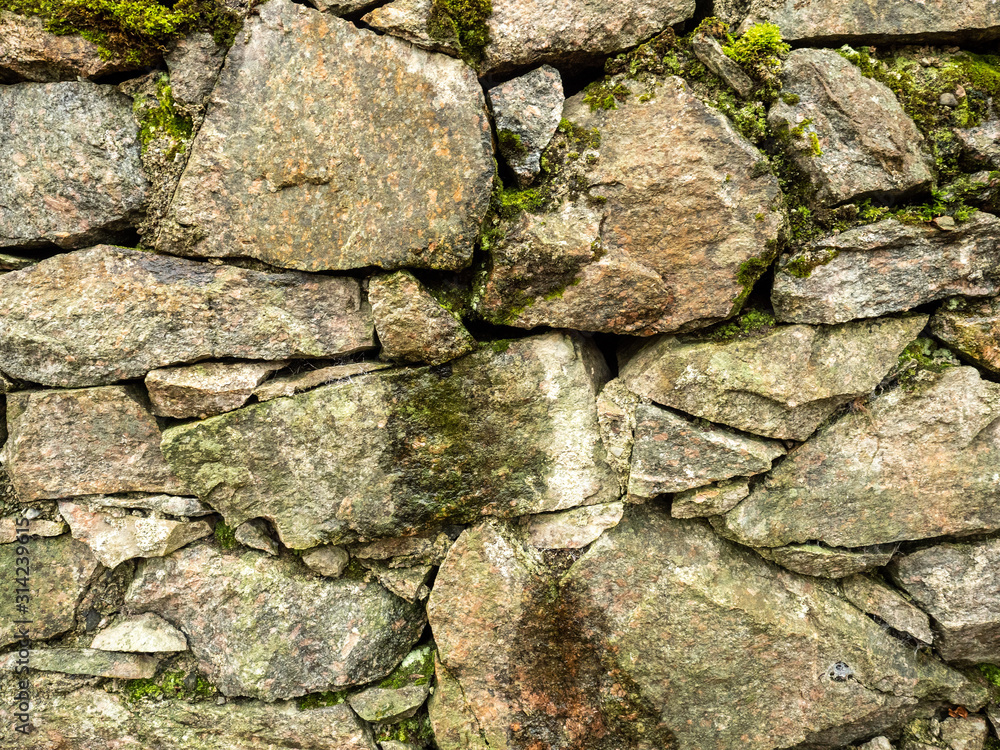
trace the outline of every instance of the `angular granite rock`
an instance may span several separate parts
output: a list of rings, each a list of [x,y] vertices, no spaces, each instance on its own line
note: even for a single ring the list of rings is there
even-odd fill
[[[112,88],[83,81],[57,83],[0,85],[0,247],[33,247],[53,243],[63,248],[82,247],[114,237],[138,223],[149,186],[141,168],[138,134],[129,99]]]
[[[564,95],[561,77],[558,70],[548,65],[543,65],[530,72],[487,90],[486,94],[492,108],[498,134],[500,152],[515,175],[522,187],[530,184],[539,173],[541,155],[553,137],[562,115]]]
[[[864,575],[854,575],[841,580],[841,589],[845,598],[864,612],[877,617],[894,630],[908,634],[928,645],[933,644],[934,636],[927,614],[888,585]]]
[[[904,224],[894,219],[852,229],[812,242],[804,249],[782,259],[776,271],[771,296],[775,317],[784,322],[833,324],[907,310],[951,295],[984,296],[1000,294],[1000,219],[984,212],[977,212],[968,221],[957,224],[953,231],[943,232],[933,226]]]
[[[348,700],[352,708],[364,719],[371,722],[394,723],[414,715],[428,697],[434,672],[435,650],[430,646],[421,646],[409,653],[394,672],[377,685],[350,696]]]
[[[153,495],[142,493],[124,493],[116,495],[81,495],[74,498],[77,503],[104,508],[118,508],[146,510],[161,514],[187,517],[208,515],[214,513],[214,510],[192,497],[180,497],[169,495]]]
[[[211,98],[208,115],[192,144],[190,157],[157,240],[157,248],[176,254],[221,257],[250,256],[277,266],[312,271],[376,266],[457,269],[468,264],[489,199],[493,174],[491,135],[482,90],[472,70],[458,61],[421,50],[287,0],[276,0],[261,6],[232,47]]]
[[[0,566],[14,574],[18,557],[23,557],[23,548],[27,547],[29,559],[29,574],[30,601],[26,602],[28,613],[18,613],[17,605],[16,594],[11,586],[9,595],[0,597],[0,648],[21,641],[23,635],[15,621],[21,619],[30,619],[29,635],[35,642],[57,636],[73,627],[78,603],[85,593],[98,566],[89,548],[68,535],[53,538],[30,540],[27,545],[13,543],[0,545]]]
[[[931,318],[930,323],[932,334],[964,358],[994,374],[1000,374],[1000,297],[980,301],[959,299],[947,300]]]
[[[265,552],[271,555],[278,555],[278,548],[273,539],[266,521],[258,518],[247,521],[239,525],[234,532],[235,541],[247,547]]]
[[[731,509],[748,495],[750,491],[749,484],[746,479],[734,479],[722,481],[710,486],[688,490],[678,494],[671,501],[670,510],[671,516],[675,518],[688,518],[709,516],[724,513]]]
[[[899,355],[927,323],[927,316],[918,315],[901,319],[889,318],[844,324],[836,327],[781,326],[756,338],[721,342],[663,336],[648,342],[621,363],[620,378],[635,393],[690,414],[764,436],[804,441],[837,407],[872,390],[896,362]]]
[[[997,663],[1000,659],[1000,548],[1000,538],[964,544],[949,543],[918,550],[898,558],[889,566],[889,572],[895,582],[907,592],[919,606],[933,618],[939,636],[935,642],[943,658],[960,664],[981,663]]]
[[[749,98],[754,92],[755,84],[743,70],[737,62],[726,55],[717,40],[707,33],[698,33],[691,39],[691,49],[700,62],[734,89],[738,95],[744,98]]]
[[[636,421],[636,409],[641,400],[639,396],[628,389],[619,377],[607,383],[598,395],[597,402],[598,418],[608,463],[619,476],[621,493],[626,495],[631,465],[631,453],[633,449]]]
[[[410,536],[379,539],[372,542],[352,545],[350,549],[351,556],[362,561],[367,560],[385,561],[392,567],[409,567],[423,564],[438,565],[442,562],[453,542],[453,538],[442,532],[431,532]],[[455,536],[460,532],[456,531]]]
[[[557,135],[563,153],[577,152],[578,159],[567,158],[555,180],[555,209],[548,213],[523,213],[501,224],[502,236],[490,245],[489,269],[477,290],[477,310],[490,321],[525,328],[547,325],[584,330],[647,335],[708,325],[734,314],[760,272],[784,221],[778,206],[779,190],[760,153],[737,133],[725,117],[700,101],[680,78],[668,77],[649,99],[643,83],[624,81],[632,95],[614,109],[592,109],[583,92],[567,100],[562,114],[577,127]],[[587,145],[575,141],[582,131]]]
[[[662,494],[678,492],[737,476],[748,476],[769,471],[773,460],[785,454],[786,450],[780,443],[734,432],[714,425],[705,425],[687,419],[654,404],[639,404],[636,408],[636,423],[628,487],[629,496],[649,498]]]
[[[955,128],[952,132],[962,145],[965,157],[975,166],[981,169],[1000,170],[1000,118],[994,110],[994,116],[974,128]]]
[[[434,7],[434,0],[396,0],[374,9],[362,18],[363,22],[382,33],[403,39],[421,48],[446,54],[455,57],[460,57],[462,45],[459,40],[457,27],[442,18],[443,23],[434,23],[431,18],[439,13]]]
[[[859,69],[834,50],[798,49],[789,54],[781,75],[784,98],[778,100],[768,113],[768,123],[774,130],[788,130],[790,154],[816,191],[811,201],[824,207],[867,197],[895,197],[919,191],[931,185],[932,174],[921,148],[922,136],[888,87],[863,75]]]
[[[67,390],[24,391],[7,395],[9,437],[0,454],[19,498],[24,502],[39,499],[57,499],[81,495],[125,492],[184,493],[187,487],[172,473],[160,450],[160,430],[139,389],[132,386],[107,386],[98,388]]]
[[[996,501],[996,469],[1000,454],[1000,385],[982,379],[973,367],[948,368],[934,383],[910,392],[900,388],[878,397],[861,410],[846,414],[790,454],[741,504],[719,519],[718,531],[739,542],[758,547],[771,547],[818,540],[830,546],[855,547],[948,535],[974,534],[1000,530],[1000,506]]]
[[[266,382],[256,388],[253,395],[261,402],[276,398],[294,395],[328,383],[340,380],[349,380],[353,377],[367,373],[390,368],[391,364],[367,361],[314,369],[308,369],[294,375],[280,376]]]
[[[814,544],[802,544],[771,548],[757,548],[758,553],[763,557],[787,569],[797,573],[824,578],[842,578],[885,565],[891,560],[893,553],[892,547],[884,548],[876,547],[857,550],[830,547]]]
[[[625,506],[620,502],[601,505],[586,506],[556,513],[540,514],[523,518],[522,523],[526,528],[528,544],[538,549],[577,549],[587,546],[599,537],[606,530],[614,526],[621,520]]]
[[[412,274],[405,270],[391,274],[372,277],[369,283],[368,298],[372,308],[376,331],[382,347],[381,357],[406,362],[425,362],[436,366],[476,349],[476,342],[463,325],[460,317],[443,307]]]
[[[80,648],[51,648],[47,649],[31,649],[28,657],[31,669],[35,670],[131,680],[152,678],[156,672],[159,662],[156,657],[144,655],[115,653],[108,651]],[[0,662],[4,668],[13,669],[17,654],[12,653]]]
[[[0,334],[0,369],[25,380],[62,387],[104,384],[145,375],[149,370],[167,365],[217,357],[276,359],[287,357],[329,357],[374,348],[372,316],[355,280],[297,273],[263,273],[230,266],[219,266],[110,246],[100,246],[48,259],[24,270],[0,276],[0,316],[5,322]]]
[[[371,560],[360,560],[359,562],[364,568],[372,573],[377,581],[388,590],[404,600],[413,603],[427,599],[431,589],[427,586],[433,567],[428,565],[419,565],[411,567],[394,567],[388,563]]]
[[[990,735],[985,716],[970,715],[965,717],[957,716],[944,719],[940,725],[940,733],[942,741],[946,743],[949,750],[985,750],[987,740]]]
[[[152,405],[153,413],[159,416],[182,418],[196,417],[201,419],[239,408],[253,395],[255,388],[263,382],[269,374],[285,366],[285,361],[230,363],[212,362],[153,370],[146,375],[145,383]]]
[[[424,629],[425,617],[421,607],[405,603],[375,583],[301,575],[298,563],[257,553],[221,554],[209,545],[188,546],[170,556],[143,562],[126,596],[126,604],[133,612],[152,612],[169,618],[184,632],[201,668],[223,694],[273,700],[367,683],[388,675],[409,651]]]
[[[312,570],[321,575],[332,578],[337,578],[342,575],[349,562],[349,555],[343,547],[331,545],[313,548],[302,556],[302,561]]]
[[[168,428],[162,445],[169,462],[205,501],[222,513],[231,527],[256,516],[270,519],[285,545],[297,550],[321,544],[403,535],[445,523],[463,523],[488,515],[518,516],[618,500],[617,479],[604,461],[593,399],[607,377],[606,365],[593,343],[578,336],[555,332],[509,342],[501,352],[488,347],[439,367],[386,371],[330,385],[291,398],[277,399],[198,422]]]
[[[226,48],[217,44],[211,34],[206,32],[194,32],[180,38],[172,50],[164,59],[168,69],[171,94],[174,102],[190,109],[197,109],[204,105],[215,84],[226,55]]]
[[[0,544],[16,542],[23,533],[30,537],[53,537],[61,535],[67,531],[67,525],[61,521],[53,521],[41,519],[35,520],[27,519],[27,532],[25,526],[26,519],[21,515],[14,517],[0,519]]]
[[[91,644],[91,648],[106,651],[138,653],[154,653],[183,651],[187,649],[187,640],[183,633],[161,617],[150,612],[141,615],[125,618],[97,634]]]

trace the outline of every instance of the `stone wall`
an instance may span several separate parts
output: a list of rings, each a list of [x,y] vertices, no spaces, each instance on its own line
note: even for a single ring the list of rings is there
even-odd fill
[[[0,748],[43,750],[377,750],[900,750],[1000,748],[1000,4],[983,0],[768,0],[564,2],[422,0],[159,4],[0,0],[0,546]]]

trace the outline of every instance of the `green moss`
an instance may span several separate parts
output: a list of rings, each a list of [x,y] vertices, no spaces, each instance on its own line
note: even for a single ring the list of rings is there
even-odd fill
[[[216,688],[201,676],[193,673],[190,675],[182,671],[165,672],[159,679],[148,679],[126,680],[123,685],[123,694],[126,701],[133,704],[149,700],[161,700],[178,699],[190,702],[196,702],[214,698],[217,694]]]
[[[1000,665],[986,664],[979,664],[978,668],[985,678],[995,687],[1000,688]]]
[[[720,324],[706,333],[707,338],[717,341],[724,341],[747,338],[753,338],[769,332],[776,324],[774,316],[769,312],[757,310],[748,310],[733,320]]]
[[[331,691],[312,693],[308,694],[297,699],[297,705],[300,710],[307,710],[338,705],[345,703],[350,694],[350,691]]]
[[[542,190],[535,188],[521,190],[503,189],[500,194],[500,201],[499,212],[501,217],[505,219],[513,219],[523,211],[532,212],[540,210],[546,204],[546,195]]]
[[[224,522],[220,521],[216,525],[214,529],[214,537],[222,549],[227,550],[232,550],[238,546],[235,536],[234,530]]]
[[[931,200],[925,203],[907,206],[887,212],[889,215],[904,223],[911,224],[921,224],[930,222],[936,218],[947,215],[952,217],[958,223],[966,221],[976,212],[975,208],[967,204],[965,200],[966,196],[958,191],[946,191],[932,190]]]
[[[800,98],[797,94],[791,93],[783,93],[780,97],[783,102],[788,105],[793,106],[799,104]]]
[[[804,251],[793,257],[778,270],[782,273],[801,279],[810,277],[814,269],[822,265],[828,264],[839,255],[839,251],[832,248],[823,248],[816,251]]]
[[[193,121],[191,117],[179,113],[176,108],[168,75],[163,73],[156,82],[156,97],[157,105],[152,107],[146,105],[142,96],[136,97],[135,108],[140,124],[139,138],[144,152],[154,140],[165,137],[171,140],[171,145],[166,149],[165,158],[169,161],[178,153],[182,153],[193,132]]]
[[[507,351],[511,345],[511,341],[507,338],[502,340],[495,340],[482,342],[482,345],[490,348],[495,353],[501,354]]]
[[[811,154],[814,158],[822,156],[823,152],[817,135],[814,131],[808,132],[808,137],[811,149]]]
[[[498,132],[498,139],[501,150],[507,154],[523,155],[527,153],[527,149],[519,135],[507,129],[500,129]]]
[[[723,46],[723,52],[737,63],[755,80],[767,85],[768,90],[763,94],[771,100],[777,95],[778,88],[777,77],[781,69],[782,59],[792,48],[783,41],[779,27],[772,23],[766,22],[751,26],[738,38],[730,37],[727,44]]]
[[[492,14],[492,0],[432,0],[428,24],[428,31],[432,38],[447,41],[457,41],[463,58],[474,64],[479,62],[489,41],[488,19]]]
[[[433,646],[425,645],[416,648],[407,655],[396,669],[375,686],[381,689],[398,689],[406,687],[429,685],[434,677],[434,659],[435,651]]]
[[[601,110],[617,109],[619,102],[624,102],[632,93],[628,87],[621,83],[613,83],[607,79],[590,84],[585,90],[584,102],[589,104],[592,111]]]
[[[421,748],[433,746],[433,732],[426,710],[423,710],[414,717],[392,724],[376,724],[373,728],[375,739],[378,743],[389,741],[395,741]]]
[[[919,387],[922,383],[933,380],[933,376],[949,368],[959,366],[960,362],[956,358],[949,350],[938,346],[936,342],[926,337],[918,337],[904,349],[888,377],[907,390],[913,390]]]

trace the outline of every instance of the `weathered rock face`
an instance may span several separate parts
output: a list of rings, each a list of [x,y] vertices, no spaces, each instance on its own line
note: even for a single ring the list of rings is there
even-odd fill
[[[732,315],[757,275],[749,270],[760,256],[768,256],[784,220],[778,209],[778,180],[765,169],[761,154],[737,134],[725,117],[702,103],[679,78],[670,77],[648,99],[639,83],[628,83],[635,91],[616,109],[592,109],[583,92],[567,100],[562,115],[587,132],[596,128],[600,136],[588,136],[590,144],[579,146],[581,158],[566,166],[557,179],[573,185],[577,195],[547,214],[522,213],[505,227],[505,236],[491,248],[491,267],[479,293],[478,310],[490,320],[527,328],[543,325],[644,335],[707,325]]]
[[[531,516],[522,521],[526,527],[527,540],[530,545],[538,549],[576,549],[587,546],[600,536],[606,530],[614,526],[621,520],[625,506],[619,502],[600,505],[587,506],[554,513]]]
[[[687,340],[668,335],[648,342],[621,364],[621,379],[635,393],[696,416],[769,437],[804,440],[840,405],[871,391],[895,363],[900,353],[925,325],[928,318],[919,315],[900,319],[888,318],[829,327],[783,326],[754,339],[724,342]]]
[[[864,612],[877,616],[891,628],[910,635],[922,642],[929,645],[933,643],[934,637],[927,614],[889,586],[872,578],[861,575],[855,575],[842,579],[841,588],[845,598]]]
[[[64,248],[79,247],[112,238],[138,222],[149,186],[141,168],[137,128],[131,114],[131,102],[113,89],[82,81],[44,84],[27,83],[0,87],[0,247],[28,247],[54,243]]]
[[[678,494],[673,498],[670,508],[671,516],[675,518],[688,518],[709,516],[724,513],[732,508],[749,494],[749,482],[745,479],[724,480],[711,486],[689,490]]]
[[[493,172],[490,132],[482,91],[472,71],[460,62],[420,50],[286,0],[261,5],[259,18],[251,18],[230,53],[213,93],[208,115],[191,148],[191,155],[156,243],[167,252],[219,257],[250,256],[278,266],[312,271],[377,266],[457,269],[467,265],[489,197]]]
[[[91,649],[59,648],[57,649],[32,649],[28,658],[31,665],[31,669],[69,674],[125,679],[148,679],[154,677],[158,664],[158,659],[152,656],[131,654],[121,654]],[[15,654],[8,654],[1,663],[5,669],[13,669],[16,661]]]
[[[1000,509],[996,502],[995,468],[1000,447],[1000,385],[981,380],[975,368],[959,367],[946,370],[935,383],[910,393],[901,388],[879,397],[862,410],[846,414],[790,454],[741,504],[720,519],[719,530],[733,539],[752,546],[767,547],[818,540],[830,545],[854,547],[947,535],[980,533],[1000,529]]]
[[[118,508],[147,510],[174,516],[204,516],[214,512],[211,508],[200,502],[197,498],[189,497],[180,497],[169,495],[156,495],[141,493],[124,493],[116,495],[85,495],[74,498],[77,502],[105,508]]]
[[[958,299],[946,301],[931,318],[931,330],[935,336],[968,360],[992,373],[1000,373],[1000,297],[979,301]]]
[[[215,42],[211,34],[205,33],[194,33],[179,40],[173,50],[166,56],[164,61],[168,67],[171,95],[175,102],[192,109],[197,109],[203,105],[215,84],[217,76],[225,58],[226,50]]]
[[[982,169],[1000,170],[1000,115],[992,118],[975,127],[966,129],[957,128],[953,131],[956,138],[962,143],[963,151],[968,159]]]
[[[160,616],[150,613],[124,619],[99,633],[92,641],[91,648],[107,651],[149,653],[174,652],[187,650],[187,641],[183,634]]]
[[[923,549],[897,558],[888,569],[892,577],[933,619],[939,634],[936,644],[943,658],[960,663],[997,663],[1000,655],[1000,538],[966,544],[944,544]]]
[[[164,432],[163,448],[173,468],[233,526],[255,516],[271,519],[285,544],[293,548],[409,533],[445,522],[466,523],[484,514],[516,516],[617,500],[617,481],[602,455],[594,399],[608,374],[594,345],[579,337],[553,333],[509,342],[504,351],[484,349],[443,366],[375,373],[287,399],[278,399],[199,422],[170,428]],[[321,461],[302,461],[305,455],[324,456]]]
[[[890,89],[883,84],[863,76],[861,71],[834,50],[800,49],[790,52],[782,73],[782,90],[785,97],[777,102],[767,115],[771,128],[788,130],[792,156],[809,179],[816,192],[813,200],[820,205],[836,205],[853,199],[875,196],[893,196],[913,192],[930,185],[932,175],[920,146],[923,139],[912,120],[906,115]]]
[[[140,376],[157,367],[212,357],[241,357],[271,359],[286,357],[329,357],[374,347],[372,312],[362,300],[357,280],[290,273],[270,274],[227,266],[217,266],[106,245],[47,259],[27,269],[0,276],[0,314],[5,322],[0,334],[0,369],[27,380],[60,387],[104,384]]]
[[[932,226],[910,226],[891,219],[854,229],[810,243],[805,249],[782,259],[775,277],[771,298],[777,319],[788,322],[833,324],[906,310],[952,295],[984,296],[998,294],[1000,288],[1000,218],[978,211],[969,221],[957,225],[953,231],[944,232]]]
[[[328,383],[340,380],[349,380],[355,376],[391,367],[389,363],[383,363],[367,361],[319,368],[314,370],[309,369],[297,374],[277,377],[262,384],[254,390],[254,395],[261,402],[276,398],[294,395]]]
[[[7,395],[9,438],[0,454],[20,499],[24,501],[47,498],[56,499],[81,495],[123,492],[186,493],[186,487],[171,471],[159,449],[160,431],[140,392],[128,385],[74,390],[26,391]]]
[[[885,548],[875,547],[858,550],[835,548],[812,544],[802,544],[771,548],[760,548],[756,550],[763,557],[776,563],[787,569],[800,574],[828,578],[842,578],[887,564],[892,557],[893,549],[890,545]]]
[[[241,555],[221,554],[206,544],[187,547],[168,557],[145,561],[128,591],[125,601],[134,612],[153,612],[170,619],[184,632],[201,667],[223,694],[272,700],[371,682],[391,673],[419,637],[426,621],[421,607],[407,604],[375,583],[301,575],[295,563],[248,551]]]
[[[239,408],[250,398],[256,388],[271,373],[285,366],[287,361],[259,362],[228,363],[214,362],[153,370],[146,375],[145,383],[152,405],[153,412],[159,416],[179,418],[195,417],[202,418]]]

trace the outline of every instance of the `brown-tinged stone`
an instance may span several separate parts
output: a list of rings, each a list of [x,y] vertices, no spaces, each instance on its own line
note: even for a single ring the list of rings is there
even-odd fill
[[[152,656],[135,654],[121,654],[108,651],[83,648],[54,648],[50,649],[31,649],[28,656],[31,669],[77,675],[85,675],[132,680],[152,678],[156,672],[159,662],[158,658]],[[17,653],[10,653],[0,663],[5,669],[13,669],[18,657]]]
[[[454,539],[444,532],[432,532],[404,537],[397,537],[380,539],[367,543],[351,545],[349,549],[352,557],[362,560],[386,561],[391,567],[409,567],[421,564],[437,565],[442,562]]]
[[[254,391],[271,373],[284,367],[288,362],[282,361],[229,363],[211,362],[153,370],[146,375],[145,383],[152,405],[152,412],[159,416],[178,418],[196,417],[202,419],[239,408],[252,396]]]
[[[348,380],[356,376],[392,367],[389,363],[369,362],[359,362],[305,370],[293,375],[280,376],[266,382],[254,389],[253,395],[261,402],[281,397],[291,396],[339,380]]]
[[[0,454],[19,498],[25,502],[38,499],[56,499],[82,495],[124,492],[183,493],[187,488],[171,471],[159,449],[160,430],[140,391],[131,385],[69,390],[25,391],[7,395],[9,437]]]
[[[930,324],[933,335],[962,357],[993,374],[1000,374],[1000,298],[981,300],[969,300],[959,298],[945,301],[932,317]]]
[[[234,538],[239,544],[274,555],[278,555],[278,548],[273,539],[266,522],[262,519],[252,519],[239,525],[234,532]]]
[[[269,557],[261,553],[223,554],[209,545],[197,543],[168,556],[143,562],[126,596],[126,604],[133,612],[152,612],[168,618],[184,632],[201,668],[224,695],[274,700],[373,682],[391,673],[421,635],[426,621],[421,607],[404,602],[377,584],[348,578],[331,579],[303,574],[298,561]]]
[[[800,574],[828,578],[842,578],[887,564],[893,556],[893,548],[851,549],[835,548],[814,544],[802,544],[771,548],[761,548],[757,549],[761,556],[787,569]]]
[[[6,321],[0,335],[0,368],[12,375],[45,385],[67,387],[104,384],[142,376],[157,367],[209,358],[234,357],[271,360],[289,357],[317,358],[348,354],[374,347],[372,316],[356,280],[296,273],[265,273],[228,266],[203,263],[110,246],[100,246],[48,259],[24,270],[0,276],[0,315]]]
[[[321,575],[332,578],[339,578],[347,567],[349,560],[349,555],[343,547],[332,545],[328,545],[312,549],[302,556],[302,561],[315,572]]]
[[[984,750],[986,741],[990,735],[985,716],[971,715],[964,717],[958,716],[946,718],[940,723],[940,737],[950,750]]]
[[[164,59],[169,72],[169,80],[171,95],[175,103],[190,110],[202,107],[215,84],[226,55],[226,49],[215,42],[212,34],[205,32],[195,32],[182,37]]]
[[[372,573],[381,585],[399,597],[411,603],[425,600],[431,592],[427,584],[433,567],[429,565],[419,565],[411,567],[400,567],[386,562],[371,560],[359,560],[360,564]]]
[[[708,34],[700,33],[693,37],[691,44],[692,51],[701,63],[717,76],[721,78],[743,98],[749,98],[754,92],[755,84],[737,63],[726,55],[718,41]]]
[[[598,395],[597,408],[602,440],[606,453],[608,463],[620,477],[620,488],[623,495],[627,493],[636,422],[636,409],[641,400],[639,396],[628,389],[619,377],[607,383]]]
[[[277,266],[310,271],[347,269],[370,266],[457,269],[468,265],[489,198],[493,174],[491,135],[482,90],[472,70],[459,61],[433,54],[287,0],[273,0],[259,7],[259,16],[250,18],[230,51],[213,93],[207,116],[190,148],[190,157],[156,241],[158,248],[175,254],[220,257],[250,256]]]
[[[458,38],[457,30],[445,23],[435,28],[433,34],[430,29],[432,14],[434,14],[433,0],[395,0],[372,10],[362,18],[365,23],[385,34],[403,39],[421,48],[455,57],[461,56],[461,44]]]
[[[138,653],[159,653],[185,651],[187,647],[187,640],[183,633],[161,617],[150,612],[140,615],[122,619],[96,635],[91,644],[91,648],[106,651]]]
[[[156,495],[136,492],[113,495],[81,495],[74,498],[75,502],[93,507],[132,509],[145,510],[173,516],[194,517],[212,514],[214,510],[193,497],[181,497],[170,495]]]
[[[750,491],[749,484],[746,479],[733,479],[722,481],[710,486],[693,489],[679,493],[672,499],[670,508],[671,516],[675,518],[687,518],[709,516],[724,513],[731,509],[748,495]]]
[[[15,542],[21,534],[26,534],[30,537],[54,537],[63,534],[67,529],[66,524],[61,521],[53,521],[42,519],[26,521],[23,516],[0,519],[0,544]]]
[[[599,537],[606,530],[614,526],[621,520],[624,510],[623,503],[618,502],[601,505],[586,506],[556,513],[540,514],[523,518],[521,522],[526,528],[527,540],[530,545],[538,549],[577,549],[587,546]]]
[[[927,614],[904,597],[896,590],[882,582],[868,576],[860,575],[852,575],[841,580],[841,589],[846,599],[866,613],[876,616],[889,627],[897,631],[908,634],[921,642],[929,645],[933,643],[934,637]]]

